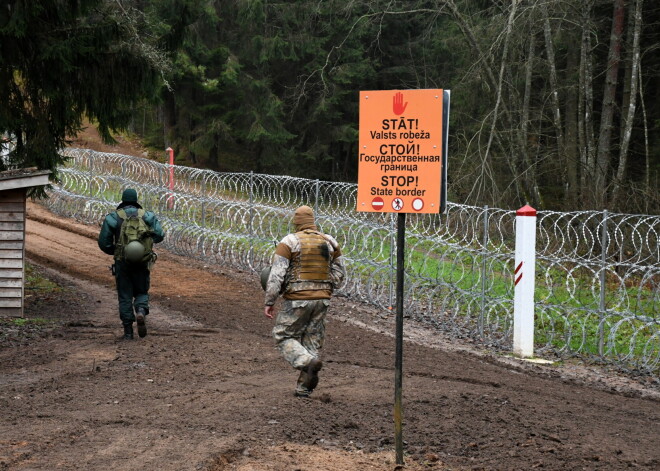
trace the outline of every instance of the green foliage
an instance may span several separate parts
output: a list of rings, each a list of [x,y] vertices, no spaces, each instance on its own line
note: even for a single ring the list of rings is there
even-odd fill
[[[587,204],[588,189],[567,189],[567,164],[572,159],[560,148],[555,123],[541,3],[520,8],[511,16],[512,3],[458,0],[450,3],[368,1],[309,1],[218,0],[204,3],[209,13],[201,16],[189,31],[176,60],[177,72],[173,93],[165,93],[162,121],[166,132],[155,132],[159,146],[172,145],[193,164],[228,171],[258,171],[332,180],[356,181],[357,102],[358,90],[385,89],[449,88],[453,91],[450,125],[450,193],[455,201],[478,204],[519,205],[528,202],[542,207]],[[550,28],[558,77],[560,111],[566,136],[577,136],[574,121],[567,120],[581,76],[572,54],[584,28],[592,37],[592,127],[598,128],[612,10],[610,2],[597,2],[586,23],[574,20],[584,12],[582,1],[553,2]],[[658,99],[646,73],[643,77],[646,92],[649,133],[649,166],[646,170],[640,117],[636,117],[628,176],[630,188],[647,193],[657,171],[654,102]],[[644,69],[656,65],[659,35],[646,28],[642,38]],[[645,25],[657,20],[660,10],[644,2]],[[588,167],[582,163],[575,168],[576,177],[589,181]],[[527,64],[532,64],[531,82],[527,84]],[[609,173],[611,179],[618,161],[614,158]],[[513,22],[510,35],[506,34],[509,17]],[[525,88],[532,90],[525,105]],[[616,117],[614,126],[621,126],[621,116]],[[611,144],[615,155],[618,137]]]
[[[98,123],[99,130],[105,141],[112,141],[111,132],[125,128],[132,118],[136,102],[155,99],[169,68],[169,60],[160,46],[164,43],[172,45],[180,34],[181,22],[174,22],[168,29],[148,14],[154,5],[176,7],[188,2],[125,1],[95,0],[64,1],[39,0],[29,1],[16,0],[5,2],[0,11],[0,132],[14,141],[15,147],[5,163],[14,166],[55,170],[63,161],[58,153],[79,130],[84,116]]]
[[[12,319],[8,321],[10,322],[16,326],[35,325],[44,325],[49,323],[49,321],[45,319],[41,318],[30,318],[32,319],[24,318],[15,318],[17,319]]]
[[[62,287],[45,277],[30,263],[26,263],[24,275],[25,277],[25,289],[27,292],[36,290],[42,293],[57,292],[62,291]]]
[[[178,162],[227,171],[257,171],[331,180],[356,181],[359,90],[442,88],[452,89],[449,148],[449,193],[454,202],[517,207],[527,202],[541,209],[588,208],[613,198],[611,209],[650,212],[660,211],[658,137],[660,95],[653,80],[660,60],[660,30],[650,27],[660,21],[660,9],[654,2],[643,2],[640,42],[640,86],[628,155],[619,160],[631,68],[633,21],[626,21],[612,123],[613,129],[603,189],[588,185],[598,171],[591,150],[596,149],[603,103],[613,10],[611,1],[585,2],[578,0],[530,3],[457,0],[450,2],[363,0],[350,1],[266,0],[98,0],[13,2],[0,12],[0,130],[18,141],[10,163],[52,168],[60,162],[56,152],[79,127],[84,113],[98,121],[104,137],[130,123],[154,149],[175,148]],[[626,19],[632,18],[637,1],[626,2]],[[624,182],[616,180],[617,166],[625,163]],[[548,47],[552,46],[555,55],[551,64]],[[556,71],[556,84],[551,77],[551,65]]]

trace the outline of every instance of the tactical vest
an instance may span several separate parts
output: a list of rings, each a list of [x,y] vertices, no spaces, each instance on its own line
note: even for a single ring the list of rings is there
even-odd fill
[[[328,240],[316,231],[306,230],[294,234],[300,243],[300,252],[294,253],[291,262],[287,286],[285,292],[290,293],[306,290],[332,290],[332,284],[330,274],[331,256]]]

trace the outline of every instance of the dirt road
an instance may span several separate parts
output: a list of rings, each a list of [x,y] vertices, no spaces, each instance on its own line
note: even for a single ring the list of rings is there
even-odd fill
[[[55,319],[62,325],[43,337],[0,347],[0,470],[211,470],[353,471],[394,469],[392,408],[394,349],[391,323],[379,319],[368,309],[337,298],[331,308],[320,385],[311,399],[293,397],[296,374],[278,355],[270,336],[271,322],[262,315],[263,294],[255,276],[208,266],[162,252],[152,277],[152,307],[147,338],[122,342],[109,257],[98,251],[95,239],[98,229],[49,215],[41,206],[30,205],[26,249],[28,258],[67,290],[52,299],[33,293],[28,316]],[[612,391],[606,384],[567,377],[564,365],[526,367],[518,363],[432,345],[434,336],[404,346],[404,438],[406,442],[406,469],[563,470],[617,470],[629,467],[660,469],[660,401],[656,392]]]

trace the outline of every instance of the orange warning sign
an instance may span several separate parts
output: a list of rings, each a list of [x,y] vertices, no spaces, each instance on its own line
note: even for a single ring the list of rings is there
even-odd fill
[[[361,91],[359,111],[359,149],[357,211],[374,212],[437,213],[441,210],[443,144],[443,89],[438,89]]]

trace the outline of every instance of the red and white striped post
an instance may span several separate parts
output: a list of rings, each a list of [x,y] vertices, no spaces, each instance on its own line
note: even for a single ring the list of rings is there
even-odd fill
[[[170,192],[168,196],[167,202],[167,206],[170,211],[173,207],[174,199],[173,193],[174,187],[174,151],[170,146],[166,150],[169,154],[169,166],[170,164],[169,173],[169,178],[168,187]]]
[[[526,204],[516,212],[516,240],[515,244],[514,299],[513,354],[522,357],[533,357],[534,353],[534,300],[535,278],[535,263],[536,219],[537,211]]]

